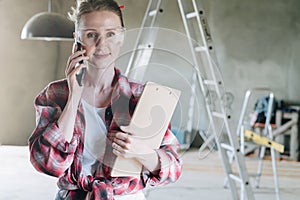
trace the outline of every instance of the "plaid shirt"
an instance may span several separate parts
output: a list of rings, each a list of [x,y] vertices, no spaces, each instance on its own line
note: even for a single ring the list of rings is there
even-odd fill
[[[66,104],[69,91],[66,79],[50,83],[35,99],[36,117],[36,127],[29,139],[30,157],[31,162],[37,170],[52,176],[59,177],[58,184],[59,188],[69,190],[68,199],[76,200],[85,199],[86,195],[90,192],[90,199],[100,200],[105,199],[113,199],[113,195],[118,195],[131,194],[143,189],[148,184],[153,186],[162,185],[176,181],[180,176],[182,167],[182,163],[177,152],[179,145],[178,141],[168,128],[166,132],[160,147],[157,151],[161,167],[157,176],[144,168],[140,177],[111,177],[110,174],[112,164],[116,156],[112,153],[111,140],[111,133],[119,130],[120,125],[128,125],[131,117],[142,91],[144,86],[133,82],[129,82],[127,78],[121,75],[119,70],[115,69],[116,90],[114,91],[111,105],[106,109],[105,116],[105,121],[108,132],[108,138],[104,158],[105,162],[97,166],[104,171],[104,177],[96,174],[92,176],[86,176],[81,174],[82,164],[82,158],[84,139],[85,124],[83,107],[81,103],[79,104],[75,122],[73,136],[70,142],[66,141],[63,134],[57,125],[57,121],[61,114]]]

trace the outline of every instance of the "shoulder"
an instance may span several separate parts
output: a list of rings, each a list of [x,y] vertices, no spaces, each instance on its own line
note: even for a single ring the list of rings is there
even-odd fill
[[[67,100],[68,95],[69,91],[67,81],[66,79],[62,79],[60,80],[54,81],[49,83],[37,96],[36,98],[36,102],[43,102],[45,103],[51,101],[63,102]]]
[[[140,96],[144,88],[144,84],[135,80],[133,80],[127,77],[120,73],[120,72],[117,68],[116,70],[117,74],[116,72],[118,83],[118,88],[120,89],[120,93],[128,97],[132,97],[132,96],[136,97]]]
[[[65,79],[60,79],[62,80],[57,80],[49,83],[42,91],[42,93],[46,92],[49,95],[53,94],[54,95],[65,95],[68,91],[68,87],[67,80]]]
[[[129,80],[128,78],[128,82],[130,86],[132,93],[134,96],[140,96],[144,88],[145,84],[140,82],[138,82],[134,80]]]

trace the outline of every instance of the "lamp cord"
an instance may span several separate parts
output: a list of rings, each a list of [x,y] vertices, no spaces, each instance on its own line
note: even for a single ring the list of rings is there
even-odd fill
[[[52,0],[48,0],[48,11],[49,13],[52,12]]]

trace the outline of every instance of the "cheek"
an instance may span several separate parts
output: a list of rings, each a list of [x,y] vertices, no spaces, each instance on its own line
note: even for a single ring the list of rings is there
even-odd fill
[[[85,55],[90,57],[93,53],[95,51],[95,47],[86,47],[84,48],[86,51]]]
[[[114,56],[118,56],[119,53],[122,46],[122,43],[120,42],[116,43],[114,45],[110,45],[110,51]]]

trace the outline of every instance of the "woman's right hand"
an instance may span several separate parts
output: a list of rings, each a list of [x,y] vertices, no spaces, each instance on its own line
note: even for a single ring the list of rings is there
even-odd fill
[[[77,45],[78,44],[74,43],[72,52],[73,52],[69,57],[67,63],[65,74],[68,82],[70,95],[74,95],[79,98],[80,98],[83,90],[83,87],[79,85],[76,79],[76,75],[80,70],[81,68],[86,67],[85,64],[79,64],[79,60],[80,61],[88,60],[89,58],[88,56],[84,56],[84,55],[86,52],[86,50],[82,49],[84,50],[74,51],[77,49]]]

